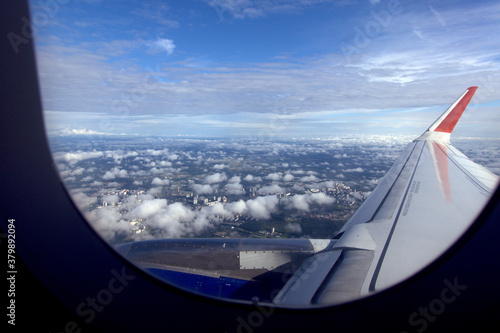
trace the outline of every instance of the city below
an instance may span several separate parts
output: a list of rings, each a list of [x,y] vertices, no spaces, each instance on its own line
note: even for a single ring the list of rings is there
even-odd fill
[[[204,238],[332,238],[363,202],[396,160],[410,138],[397,136],[374,136],[357,138],[303,139],[221,139],[97,136],[79,136],[53,137],[50,141],[54,159],[62,179],[74,201],[92,226],[104,239],[113,244],[149,239],[191,237]],[[486,161],[479,152],[474,155],[495,172],[498,165],[498,148],[491,148]],[[470,143],[463,145],[466,154],[474,151]]]
[[[243,214],[232,214],[228,216],[223,213],[213,215],[208,222],[213,226],[200,234],[196,237],[232,237],[258,238],[281,237],[289,238],[300,236],[305,230],[309,231],[308,236],[316,238],[331,238],[334,234],[355,211],[365,198],[365,194],[357,192],[339,181],[333,188],[311,189],[307,190],[303,193],[310,196],[321,192],[330,204],[325,206],[317,205],[312,213],[308,208],[291,214],[284,210],[290,198],[300,194],[284,193],[257,193],[257,187],[249,187],[248,194],[237,196],[219,196],[216,189],[213,196],[201,195],[191,192],[182,190],[178,184],[163,188],[161,193],[153,194],[154,199],[164,199],[172,203],[181,203],[192,211],[200,212],[205,207],[210,207],[238,202],[244,198],[264,197],[265,200],[277,199],[277,211],[271,214],[269,218],[260,218]],[[130,197],[138,198],[148,192],[141,190],[130,190],[126,189],[118,190],[111,189],[97,195],[97,203],[88,209],[101,209],[109,206],[115,208],[121,216],[125,215],[130,212],[127,207],[122,209],[122,205]],[[152,235],[169,237],[159,228],[147,227],[147,222],[140,218],[130,220],[130,233],[135,235],[145,232]],[[127,237],[121,236],[114,240],[127,241]]]

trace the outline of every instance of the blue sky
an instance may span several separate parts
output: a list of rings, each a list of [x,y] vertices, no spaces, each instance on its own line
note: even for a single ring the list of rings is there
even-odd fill
[[[500,29],[500,4],[496,1],[436,1],[382,0],[378,1],[278,0],[265,1],[245,0],[124,1],[55,1],[56,7],[44,7],[43,2],[31,1],[39,70],[47,129],[50,134],[84,133],[88,134],[103,133],[176,136],[181,135],[212,136],[332,136],[350,134],[420,134],[469,86],[478,85],[479,89],[456,130],[458,136],[499,137],[500,111],[500,51],[496,37]]]

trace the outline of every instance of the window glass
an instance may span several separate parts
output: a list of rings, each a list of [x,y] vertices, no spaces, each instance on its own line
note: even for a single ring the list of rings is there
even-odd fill
[[[299,305],[340,303],[357,297],[376,257],[374,224],[356,231],[363,241],[358,249],[352,239],[342,238],[344,225],[365,201],[413,139],[417,138],[469,85],[480,86],[453,135],[455,147],[496,174],[500,173],[498,122],[499,58],[494,36],[499,29],[500,6],[496,2],[448,3],[397,1],[251,1],[201,0],[197,1],[55,1],[44,3],[31,0],[31,28],[35,38],[46,129],[55,164],[71,197],[97,233],[130,260],[168,283],[217,298],[266,301],[286,305],[304,278],[324,289],[334,266],[342,263],[349,268],[342,281],[353,281],[346,297],[322,295],[315,291],[306,302],[299,297],[294,301]],[[359,252],[330,251],[341,240]],[[446,179],[435,161],[441,189],[446,189]]]

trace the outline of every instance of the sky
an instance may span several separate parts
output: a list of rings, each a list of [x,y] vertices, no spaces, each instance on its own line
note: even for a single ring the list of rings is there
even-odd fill
[[[377,135],[392,134],[419,135],[470,86],[477,85],[479,89],[455,131],[457,137],[500,137],[500,49],[497,36],[500,29],[500,5],[497,1],[323,0],[226,0],[138,1],[52,1],[50,6],[38,1],[30,1],[45,119],[48,133],[54,135],[78,134],[82,135],[113,134],[213,137],[238,136],[281,137],[324,137],[340,135]]]

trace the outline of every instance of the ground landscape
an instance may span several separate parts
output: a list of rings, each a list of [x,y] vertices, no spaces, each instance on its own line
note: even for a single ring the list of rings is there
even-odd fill
[[[123,136],[80,136],[52,137],[50,142],[55,162],[63,181],[76,204],[96,231],[110,243],[115,244],[144,239],[190,237],[311,238],[331,238],[360,206],[392,165],[411,138],[403,136],[372,136],[317,139],[269,138],[178,138]],[[471,158],[498,174],[500,170],[498,141],[492,140],[461,139],[453,141],[454,145]]]

